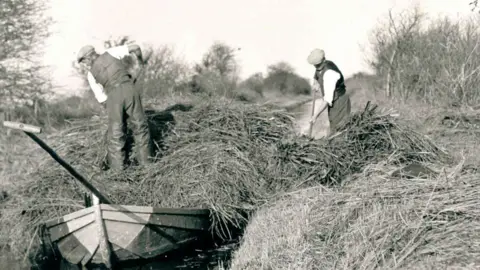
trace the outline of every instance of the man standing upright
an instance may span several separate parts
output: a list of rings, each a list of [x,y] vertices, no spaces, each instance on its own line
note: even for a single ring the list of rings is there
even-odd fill
[[[140,94],[134,86],[132,77],[127,68],[120,59],[134,52],[140,63],[143,63],[141,48],[137,45],[125,45],[111,48],[102,54],[98,54],[91,45],[86,45],[80,49],[77,58],[78,63],[84,65],[89,72],[87,76],[90,86],[98,101],[106,107],[108,118],[108,159],[110,167],[114,169],[122,169],[128,162],[128,154],[126,150],[127,127],[133,131],[137,161],[141,164],[145,164],[149,162],[149,158],[153,156],[153,150],[150,131],[142,103]]]
[[[319,49],[315,49],[308,55],[307,62],[315,67],[314,80],[317,83],[318,87],[314,87],[313,91],[320,91],[323,97],[324,103],[316,108],[310,122],[311,125],[316,121],[319,115],[328,107],[328,116],[330,124],[330,129],[329,136],[337,132],[337,128],[346,121],[350,114],[351,110],[351,102],[349,97],[346,93],[346,88],[343,75],[337,66],[332,61],[326,60],[324,51]]]

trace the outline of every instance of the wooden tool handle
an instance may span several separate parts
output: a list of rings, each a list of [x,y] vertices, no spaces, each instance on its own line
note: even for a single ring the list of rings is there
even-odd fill
[[[316,93],[317,89],[315,88],[317,87],[316,80],[314,80],[314,87],[312,89],[312,104],[311,119],[314,115],[315,111]],[[313,123],[309,123],[309,132],[308,136],[310,137],[312,136],[313,128]]]
[[[42,132],[42,128],[40,127],[35,126],[17,122],[5,121],[3,121],[3,126],[14,129],[25,131],[25,132],[36,133],[38,134]]]

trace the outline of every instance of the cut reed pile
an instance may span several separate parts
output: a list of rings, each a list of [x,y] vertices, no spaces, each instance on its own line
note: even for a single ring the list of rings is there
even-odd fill
[[[280,141],[277,145],[274,159],[271,159],[270,170],[274,175],[285,177],[289,181],[298,177],[300,181],[293,181],[297,184],[306,182],[328,184],[339,183],[347,176],[360,171],[367,165],[385,160],[397,165],[413,162],[431,162],[436,160],[448,163],[452,161],[449,155],[433,143],[430,139],[406,126],[398,123],[390,114],[381,115],[376,113],[377,106],[370,107],[368,103],[364,111],[351,116],[350,121],[346,122],[342,128],[342,132],[334,136],[329,140],[321,140],[315,141],[297,137],[287,140]]]
[[[212,231],[222,238],[230,238],[232,230],[244,228],[251,213],[260,205],[280,192],[288,191],[305,185],[337,183],[353,172],[357,172],[369,163],[388,158],[401,162],[409,160],[429,161],[444,158],[445,154],[431,142],[413,131],[399,125],[389,115],[376,115],[373,108],[368,108],[361,114],[355,115],[345,127],[347,131],[329,141],[315,141],[294,135],[292,117],[284,111],[270,107],[233,103],[223,100],[196,105],[191,111],[176,114],[174,123],[170,117],[157,117],[170,122],[166,139],[160,136],[156,139],[163,144],[164,153],[158,162],[142,168],[133,168],[120,173],[100,172],[97,166],[104,156],[104,119],[82,121],[74,124],[68,129],[47,139],[53,148],[111,198],[115,203],[167,207],[205,207],[211,209],[213,222]],[[0,220],[5,229],[10,224],[20,224],[13,229],[5,231],[8,239],[7,244],[19,252],[26,246],[25,241],[31,240],[36,227],[41,221],[62,215],[82,208],[84,190],[63,168],[56,164],[45,154],[45,161],[34,173],[26,176],[5,208],[5,217]],[[161,131],[164,121],[152,121],[153,125]]]
[[[378,165],[371,173],[359,174],[341,188],[327,188],[320,186],[291,193],[283,197],[259,210],[247,228],[240,248],[234,255],[231,270],[248,269],[436,269],[478,269],[480,265],[480,236],[477,232],[480,225],[480,180],[480,174],[460,175],[461,167],[449,169],[435,178],[422,179],[392,178],[387,172],[394,170],[395,166]]]

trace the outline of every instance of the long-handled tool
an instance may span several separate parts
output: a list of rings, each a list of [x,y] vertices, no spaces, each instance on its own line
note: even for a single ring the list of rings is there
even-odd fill
[[[315,109],[316,95],[316,85],[314,80],[314,88],[312,90],[312,99],[313,97],[312,106],[312,112],[311,117],[312,119],[315,113]],[[309,121],[309,137],[312,137],[313,127],[314,122]]]
[[[23,131],[23,132],[38,144],[56,161],[61,165],[73,176],[78,180],[91,192],[103,202],[109,204],[114,204],[111,200],[103,194],[97,189],[87,180],[81,175],[70,165],[60,157],[58,156],[56,152],[52,149],[44,142],[33,133],[40,134],[43,130],[39,127],[22,123],[16,122],[7,121],[3,121],[3,126],[9,128]]]

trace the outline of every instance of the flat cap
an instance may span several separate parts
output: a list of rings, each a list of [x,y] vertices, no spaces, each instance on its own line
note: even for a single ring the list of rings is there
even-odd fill
[[[308,63],[312,65],[316,65],[321,63],[323,62],[325,58],[325,54],[323,50],[319,49],[314,49],[309,55],[307,59]]]
[[[79,51],[77,55],[77,62],[79,62],[86,56],[96,50],[94,48],[92,45],[84,45]]]

